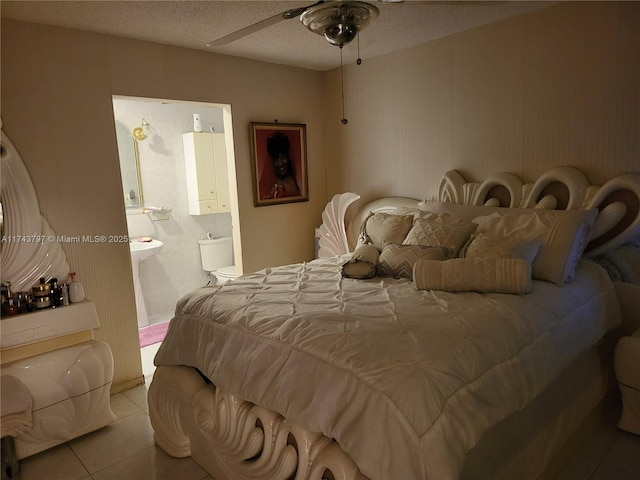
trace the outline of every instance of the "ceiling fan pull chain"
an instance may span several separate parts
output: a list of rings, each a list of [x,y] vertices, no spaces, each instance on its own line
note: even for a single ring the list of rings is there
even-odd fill
[[[341,87],[342,110],[342,117],[343,117],[340,121],[341,125],[346,125],[349,121],[345,118],[345,114],[344,91],[344,84],[343,61],[343,45],[340,45],[340,65]]]
[[[357,53],[358,51],[357,58],[357,65],[361,65],[362,61],[361,57],[360,56],[360,43],[359,39],[360,35],[358,31],[357,38]]]

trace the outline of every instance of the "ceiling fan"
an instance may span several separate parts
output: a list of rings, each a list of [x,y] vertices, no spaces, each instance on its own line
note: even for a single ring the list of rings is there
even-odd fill
[[[287,10],[283,12],[241,29],[208,43],[207,46],[214,47],[227,44],[282,21],[298,17],[303,24],[311,31],[324,36],[330,44],[342,47],[350,42],[357,36],[358,32],[367,26],[370,22],[378,17],[380,11],[373,4],[362,1],[342,0],[320,0],[313,4],[306,6]],[[405,0],[377,0],[383,3],[400,3]]]
[[[371,3],[358,0],[320,0],[311,5],[290,9],[248,26],[208,43],[207,46],[211,47],[222,46],[282,21],[298,17],[305,27],[317,34],[324,36],[329,43],[340,47],[341,58],[340,67],[341,72],[342,110],[343,118],[339,121],[343,126],[349,122],[344,115],[344,89],[342,55],[342,48],[357,37],[360,31],[380,15],[379,9]],[[455,3],[469,3],[473,4],[494,3],[490,1],[475,0],[470,2],[461,1]],[[401,3],[405,0],[377,0],[382,3]],[[436,4],[443,2],[436,0],[431,0],[420,3]],[[361,61],[359,57],[356,64],[360,65]]]
[[[311,31],[324,36],[329,43],[341,48],[341,79],[342,77],[342,47],[354,39],[362,29],[379,16],[379,9],[372,4],[363,1],[349,0],[320,0],[315,3],[307,6],[290,9],[239,30],[208,43],[207,46],[214,47],[227,44],[282,21],[298,17],[303,24]],[[342,87],[342,103],[343,117],[339,122],[345,126],[348,122],[344,115],[344,87]],[[405,0],[377,0],[384,3],[400,3]],[[358,58],[358,64],[362,61]]]

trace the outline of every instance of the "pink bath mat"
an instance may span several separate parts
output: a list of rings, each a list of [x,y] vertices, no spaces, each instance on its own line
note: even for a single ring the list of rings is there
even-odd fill
[[[150,345],[162,342],[166,334],[169,322],[159,323],[150,325],[146,327],[139,329],[140,348]]]

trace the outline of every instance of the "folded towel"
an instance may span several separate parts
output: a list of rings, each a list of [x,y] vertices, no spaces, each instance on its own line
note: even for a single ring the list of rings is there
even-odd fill
[[[417,289],[441,290],[451,292],[461,292],[472,291],[490,293],[500,293],[521,294],[528,293],[531,289],[531,267],[527,261],[522,259],[489,259],[475,258],[473,259],[452,259],[444,261],[430,260],[419,260],[414,264],[413,278]]]
[[[29,391],[22,381],[16,377],[11,375],[2,375],[0,378],[0,394],[1,432],[2,437],[9,436],[15,437],[20,433],[29,430],[32,426],[32,399]]]
[[[33,427],[32,416],[32,410],[9,414],[5,416],[2,416],[0,431],[1,437],[16,437],[21,433],[27,432]]]
[[[13,375],[2,375],[0,378],[0,411],[2,417],[9,414],[16,413],[28,410],[31,411],[32,403],[32,399],[29,391],[23,382]]]

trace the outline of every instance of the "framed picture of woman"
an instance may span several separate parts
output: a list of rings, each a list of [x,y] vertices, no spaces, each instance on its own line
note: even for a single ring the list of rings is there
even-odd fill
[[[306,124],[259,123],[251,122],[253,184],[254,188],[254,203],[255,207],[285,203],[308,201],[307,161],[306,150]]]

